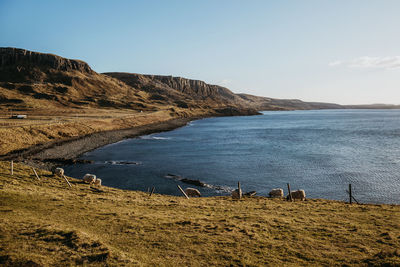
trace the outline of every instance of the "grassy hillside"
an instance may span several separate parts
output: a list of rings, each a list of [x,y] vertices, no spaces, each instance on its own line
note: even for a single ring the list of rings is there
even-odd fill
[[[0,48],[0,140],[0,155],[37,145],[52,142],[58,140],[66,140],[99,132],[131,128],[179,118],[195,118],[211,116],[248,115],[259,114],[256,110],[240,103],[241,98],[237,97],[227,89],[209,85],[203,82],[184,79],[161,81],[156,82],[156,76],[152,77],[142,76],[135,84],[128,84],[116,78],[93,71],[88,64],[82,61],[64,58],[56,55],[41,53],[15,48]],[[23,114],[28,115],[28,119],[19,121],[8,119],[14,114]],[[197,91],[197,97],[191,97],[191,91]],[[236,97],[239,101],[227,101],[231,97]],[[180,88],[187,93],[180,92]],[[170,92],[165,94],[159,92]]]
[[[52,110],[94,108],[104,108],[123,109],[135,111],[155,111],[164,108],[197,108],[214,109],[226,107],[249,108],[243,100],[227,89],[219,86],[206,84],[205,82],[167,76],[156,76],[115,73],[116,78],[112,77],[112,73],[108,75],[100,74],[92,70],[86,62],[64,58],[56,55],[36,52],[14,48],[0,48],[0,109],[15,111],[37,110],[45,107]]]
[[[365,266],[369,265],[400,266],[400,205],[349,205],[339,201],[313,200],[292,203],[281,200],[257,197],[234,200],[228,197],[216,197],[192,199],[154,194],[150,198],[147,193],[114,189],[103,186],[100,191],[91,188],[79,180],[70,178],[72,189],[62,179],[54,177],[47,171],[38,170],[41,180],[34,178],[31,168],[16,163],[14,176],[10,175],[9,162],[0,162],[0,266],[16,265],[45,266],[86,264],[96,266],[113,265],[172,266],[245,265],[250,266],[277,265],[281,266],[346,265]]]

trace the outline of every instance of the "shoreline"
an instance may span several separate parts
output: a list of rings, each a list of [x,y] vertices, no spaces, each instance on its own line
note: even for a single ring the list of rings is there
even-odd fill
[[[65,139],[56,139],[53,141],[38,144],[25,148],[14,150],[0,156],[0,160],[13,160],[17,162],[22,162],[31,166],[48,170],[59,166],[81,162],[77,158],[81,155],[89,151],[123,140],[149,134],[173,130],[186,125],[191,121],[207,118],[216,117],[245,116],[262,115],[257,111],[242,109],[229,108],[212,110],[202,113],[179,117],[174,117],[163,120],[162,119],[151,123],[121,129],[100,131]]]
[[[208,118],[219,117],[221,116],[194,116],[185,118],[184,117],[171,119],[125,129],[112,130],[94,133],[65,140],[60,140],[37,145],[16,151],[0,156],[0,161],[6,161],[13,160],[16,162],[20,162],[33,167],[49,171],[57,167],[68,165],[72,165],[80,163],[94,163],[89,160],[77,159],[84,153],[112,144],[125,140],[155,133],[171,131],[187,125],[192,121]],[[400,205],[400,203],[370,202],[363,202],[362,204],[383,205]],[[181,177],[188,181],[183,183],[197,185],[204,182],[198,180],[194,180]],[[325,200],[340,201],[340,199],[320,198]],[[142,191],[137,189],[126,189],[130,191]],[[257,195],[261,197],[268,197],[264,195]],[[118,187],[111,187],[117,189],[122,189]],[[173,196],[168,194],[162,194],[168,196]]]
[[[98,148],[124,140],[154,133],[169,131],[185,126],[191,121],[203,118],[204,117],[192,117],[188,118],[177,118],[165,121],[148,124],[131,128],[98,132],[83,136],[36,145],[28,148],[10,152],[0,157],[0,160],[13,160],[18,162],[22,162],[35,167],[50,170],[55,167],[67,164],[74,164],[75,162],[79,162],[78,157],[87,152]]]

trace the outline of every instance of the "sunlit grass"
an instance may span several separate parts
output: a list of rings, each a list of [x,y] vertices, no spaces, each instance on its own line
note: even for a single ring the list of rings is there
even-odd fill
[[[349,205],[343,202],[324,200],[311,200],[291,203],[283,200],[257,197],[234,200],[228,197],[186,198],[153,194],[150,198],[147,193],[102,187],[101,192],[94,190],[79,180],[70,178],[72,189],[63,179],[52,176],[50,172],[38,170],[41,181],[36,179],[30,167],[20,164],[15,164],[14,176],[10,177],[9,162],[0,162],[0,264],[17,265],[38,264],[47,266],[87,264],[94,265],[143,265],[170,266],[247,265],[252,266],[275,265],[384,265],[400,265],[400,205]]]

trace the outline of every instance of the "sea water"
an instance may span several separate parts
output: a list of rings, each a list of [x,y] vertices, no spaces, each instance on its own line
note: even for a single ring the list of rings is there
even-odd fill
[[[198,188],[204,196],[226,195],[237,186],[239,180],[243,191],[256,191],[258,195],[267,195],[272,188],[282,188],[287,191],[286,183],[290,183],[292,190],[304,189],[308,198],[322,198],[340,200],[348,200],[347,185],[352,184],[353,194],[358,201],[365,203],[400,203],[400,110],[315,110],[313,111],[268,111],[259,116],[222,117],[198,120],[176,130],[126,140],[85,153],[81,158],[94,161],[94,164],[81,164],[65,166],[67,174],[74,177],[81,177],[86,173],[93,173],[102,179],[103,185],[119,188],[145,191],[155,187],[155,193],[180,195],[177,186]],[[208,186],[203,187],[182,183],[181,178],[201,181]]]

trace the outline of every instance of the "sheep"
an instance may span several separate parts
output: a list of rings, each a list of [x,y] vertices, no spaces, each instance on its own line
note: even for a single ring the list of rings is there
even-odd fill
[[[85,174],[84,178],[83,176],[83,181],[86,183],[92,184],[95,183],[96,179],[96,175],[92,174]]]
[[[276,198],[280,198],[284,197],[284,194],[283,189],[279,188],[275,189],[272,189],[269,193],[269,197]]]
[[[238,189],[234,190],[231,194],[233,199],[238,199],[242,198],[242,191],[241,189]]]
[[[97,186],[101,186],[101,184],[102,180],[100,178],[96,178],[95,182],[94,180],[94,185]]]
[[[291,192],[291,196],[293,200],[299,199],[303,201],[306,199],[306,195],[304,190],[296,190],[298,191],[293,191]],[[288,201],[289,199],[289,195],[285,198],[287,198]]]
[[[201,197],[201,193],[199,192],[200,191],[194,188],[186,188],[185,191],[186,195],[190,197]]]
[[[249,197],[254,196],[258,193],[255,191],[251,191],[249,192],[243,193],[243,196]]]
[[[64,177],[64,169],[60,168],[55,168],[53,172],[54,175],[62,177],[63,175]]]

